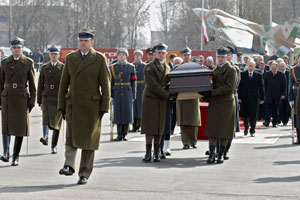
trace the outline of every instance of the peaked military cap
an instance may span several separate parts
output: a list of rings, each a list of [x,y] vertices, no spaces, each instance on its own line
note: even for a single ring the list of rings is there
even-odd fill
[[[80,40],[86,40],[93,39],[95,35],[96,31],[92,29],[88,28],[82,28],[79,33],[78,38]]]
[[[235,52],[234,48],[230,46],[225,47],[229,50],[229,53],[234,54]]]
[[[181,50],[181,54],[184,55],[185,54],[189,54],[189,56],[192,52],[192,50],[190,48],[186,46],[185,48]]]
[[[217,50],[217,56],[225,56],[229,54],[229,49],[222,47],[218,49]]]
[[[60,47],[55,45],[53,45],[48,48],[48,53],[59,53],[60,51]]]
[[[147,49],[146,48],[146,53],[152,55],[154,52],[153,48],[151,47]]]
[[[21,38],[17,37],[15,37],[15,39],[14,37],[12,41],[10,41],[10,45],[13,47],[18,46],[23,47],[24,45],[25,40]]]
[[[242,57],[243,55],[243,54],[239,52],[238,54],[237,52],[237,57]]]
[[[154,49],[154,51],[163,52],[167,52],[168,46],[167,45],[163,43],[160,43],[153,47]]]

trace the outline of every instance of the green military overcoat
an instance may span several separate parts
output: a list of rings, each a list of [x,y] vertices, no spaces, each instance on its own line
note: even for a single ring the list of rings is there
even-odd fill
[[[40,74],[38,82],[37,103],[42,106],[43,120],[43,125],[48,125],[50,129],[60,130],[61,129],[62,117],[61,112],[57,111],[58,97],[58,90],[62,72],[63,70],[64,64],[60,62],[57,63],[56,66],[52,66],[50,61],[48,63],[42,66],[40,72]]]
[[[168,65],[164,62],[162,65],[157,59],[155,59],[146,65],[144,71],[144,77],[146,84],[143,94],[142,107],[141,132],[142,134],[157,135],[163,135],[164,132],[167,103],[170,93],[165,89],[168,82],[166,75],[169,73],[170,69]]]
[[[36,87],[34,77],[35,77],[34,64],[33,60],[23,55],[22,54],[18,61],[15,61],[12,55],[2,60],[1,65],[1,89],[2,121],[2,133],[14,136],[30,136],[29,127],[28,105],[34,105],[36,96]]]
[[[199,103],[199,99],[192,99],[190,100],[180,100],[176,102],[176,109],[177,125],[182,126],[180,125],[193,126],[200,126],[201,124],[200,107]]]
[[[58,99],[58,109],[66,109],[67,132],[66,137],[66,145],[86,150],[99,150],[101,130],[101,121],[99,116],[100,112],[108,112],[110,99],[110,73],[107,64],[107,59],[102,53],[96,52],[92,47],[87,55],[83,60],[80,50],[70,53],[67,57],[60,84]]]
[[[235,137],[235,107],[234,90],[235,90],[238,78],[235,68],[231,66],[229,62],[226,62],[222,67],[218,66],[213,72],[213,88],[209,104],[207,120],[205,135],[211,137],[226,139],[231,139]]]

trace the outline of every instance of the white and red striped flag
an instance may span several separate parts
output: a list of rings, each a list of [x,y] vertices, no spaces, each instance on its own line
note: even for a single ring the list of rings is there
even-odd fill
[[[203,19],[202,20],[202,27],[203,35],[205,46],[206,46],[209,40],[209,37],[206,25]]]

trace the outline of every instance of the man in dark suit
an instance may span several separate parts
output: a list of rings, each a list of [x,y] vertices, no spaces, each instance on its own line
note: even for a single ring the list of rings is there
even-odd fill
[[[271,115],[273,117],[272,121],[273,127],[277,128],[279,113],[279,108],[281,101],[282,100],[286,98],[286,80],[285,76],[282,72],[278,71],[278,65],[276,62],[272,62],[271,67],[271,71],[266,73],[265,78],[265,94],[266,112],[265,121],[263,124],[267,127],[268,127],[271,119]]]
[[[265,63],[264,62],[260,62],[262,63],[259,63],[258,69],[256,69],[256,71],[261,73],[263,78],[263,80],[265,80],[265,76],[269,71],[266,67]],[[258,120],[264,120],[265,114],[265,103],[259,105]]]
[[[281,101],[279,113],[279,123],[281,123],[282,122],[284,126],[286,126],[289,120],[289,118],[291,115],[291,109],[289,103],[288,98],[286,98],[282,100]],[[279,71],[280,71],[285,75],[286,79],[286,97],[287,95],[290,72],[286,69],[286,64],[283,62],[282,61],[279,65]]]
[[[263,79],[262,74],[254,70],[255,66],[255,62],[251,61],[250,61],[248,65],[248,70],[244,72],[241,73],[241,81],[238,88],[238,102],[241,104],[240,115],[243,119],[245,128],[244,133],[245,137],[248,133],[249,127],[249,121],[251,126],[250,131],[251,136],[254,137],[257,118],[258,105],[264,103],[264,90]]]
[[[178,56],[175,54],[171,54],[169,57],[169,64],[168,62],[170,69],[171,67],[171,72],[173,70],[175,66],[173,60],[174,62],[174,58]]]

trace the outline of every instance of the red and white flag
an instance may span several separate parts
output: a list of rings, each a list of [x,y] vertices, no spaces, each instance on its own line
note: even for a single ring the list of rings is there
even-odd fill
[[[205,46],[206,46],[209,40],[209,37],[206,25],[203,19],[202,20],[202,29],[203,35]]]

